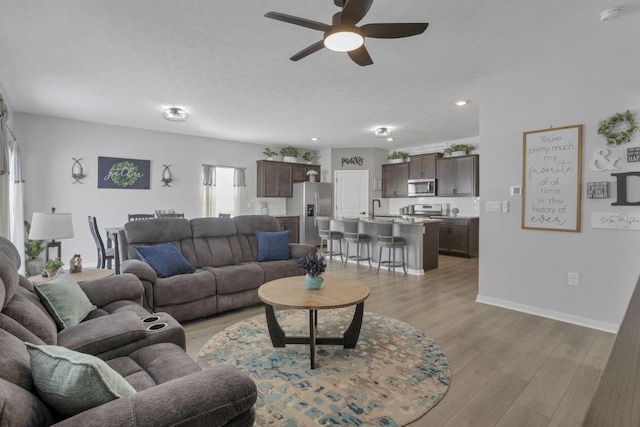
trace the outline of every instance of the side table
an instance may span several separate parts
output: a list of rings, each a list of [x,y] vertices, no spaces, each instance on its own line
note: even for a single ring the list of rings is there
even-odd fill
[[[87,282],[107,277],[114,275],[114,271],[107,269],[83,268],[81,272],[77,273],[72,273],[71,276],[76,282],[81,283]],[[45,281],[49,279],[48,277],[44,277],[40,275],[28,276],[28,280],[33,283],[40,283]]]

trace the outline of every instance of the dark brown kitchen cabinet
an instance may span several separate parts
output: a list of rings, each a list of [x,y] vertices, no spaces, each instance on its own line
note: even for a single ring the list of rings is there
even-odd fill
[[[257,197],[291,197],[293,192],[292,167],[291,163],[261,160],[257,162]]]
[[[439,251],[446,254],[464,256],[469,258],[478,256],[479,224],[479,218],[475,217],[471,218],[433,217],[433,219],[440,219],[443,221],[439,223]]]
[[[436,178],[436,160],[443,155],[439,153],[432,153],[430,154],[418,155],[410,157],[409,179],[432,178]]]
[[[297,164],[293,164],[293,183],[297,183],[302,182],[309,181],[307,173],[312,170],[317,172],[316,179],[320,183],[320,176],[321,168],[319,165],[299,164],[295,163]]]
[[[409,163],[399,163],[395,164],[388,164],[382,165],[382,197],[387,198],[408,197],[408,189],[407,182],[409,175]]]
[[[280,226],[280,231],[290,230],[291,232],[289,238],[289,243],[299,243],[299,216],[275,216]]]
[[[437,196],[442,197],[466,197],[479,196],[479,155],[466,156],[443,158],[437,159],[436,164],[437,188]]]

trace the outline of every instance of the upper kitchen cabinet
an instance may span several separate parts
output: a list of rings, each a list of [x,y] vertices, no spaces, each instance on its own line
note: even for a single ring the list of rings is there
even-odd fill
[[[479,155],[468,155],[470,156],[450,157],[437,159],[436,163],[437,191],[437,196],[442,197],[468,197],[479,196]]]
[[[408,197],[408,188],[407,181],[409,177],[409,163],[398,163],[396,164],[386,164],[382,165],[382,197],[387,198],[404,197]]]
[[[416,155],[410,157],[409,175],[409,179],[432,178],[436,178],[436,160],[443,155],[440,153],[431,153],[433,154]]]
[[[293,164],[284,162],[261,160],[257,162],[257,197],[291,197],[293,192]]]
[[[308,181],[307,173],[312,170],[317,172],[316,180],[320,183],[320,177],[321,167],[318,165],[303,164],[295,163],[297,164],[292,164],[293,168],[293,183],[296,183]]]

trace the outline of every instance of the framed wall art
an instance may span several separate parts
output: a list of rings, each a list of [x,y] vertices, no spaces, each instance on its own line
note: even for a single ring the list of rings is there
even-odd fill
[[[523,133],[522,221],[521,225],[522,229],[531,229],[572,232],[580,232],[581,203],[582,124],[564,127],[533,131]]]
[[[146,160],[104,157],[98,157],[98,188],[140,189],[150,189],[150,161]]]

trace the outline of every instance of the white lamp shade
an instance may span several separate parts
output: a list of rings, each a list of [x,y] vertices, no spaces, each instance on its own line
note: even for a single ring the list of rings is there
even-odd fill
[[[74,237],[72,218],[71,213],[45,213],[35,212],[32,218],[31,227],[28,238],[31,240],[49,240],[70,238]]]

